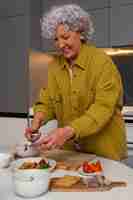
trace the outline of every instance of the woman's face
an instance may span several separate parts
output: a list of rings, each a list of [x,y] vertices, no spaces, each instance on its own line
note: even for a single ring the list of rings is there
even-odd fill
[[[70,30],[66,30],[65,26],[62,24],[60,24],[57,28],[56,30],[55,43],[56,48],[60,50],[60,51],[66,59],[70,60],[74,60],[78,55],[80,50],[81,42],[80,38],[80,34],[79,32],[75,32]]]

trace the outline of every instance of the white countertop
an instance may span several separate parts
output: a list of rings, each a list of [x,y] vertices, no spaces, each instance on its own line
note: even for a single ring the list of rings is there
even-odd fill
[[[114,199],[121,200],[132,200],[133,196],[133,169],[130,168],[121,163],[107,159],[99,158],[103,164],[105,176],[115,181],[126,181],[127,183],[127,187],[115,188],[109,191],[103,192],[49,192],[37,198],[29,199],[32,200],[66,200],[71,199],[80,200],[82,199],[87,200],[91,198],[91,199],[96,200],[102,199],[103,200],[110,200]],[[14,194],[12,188],[11,173],[9,169],[0,169],[0,199],[3,200],[20,200],[25,199],[20,197],[19,197]],[[62,175],[66,173],[65,171],[57,171],[59,172],[54,172],[52,176],[58,176]]]
[[[126,181],[128,184],[126,188],[115,188],[110,191],[104,192],[79,192],[81,193],[73,192],[49,192],[46,194],[37,198],[31,199],[29,200],[65,200],[72,199],[79,200],[83,199],[84,200],[88,200],[91,198],[94,200],[100,200],[98,199],[107,200],[132,200],[133,196],[133,169],[130,168],[121,163],[114,161],[106,159],[100,158],[104,165],[105,175],[106,176],[112,180],[120,181]],[[24,119],[8,119],[8,121],[6,117],[6,119],[1,119],[2,121],[1,125],[3,126],[3,138],[4,136],[6,137],[2,140],[1,138],[1,141],[2,145],[6,144],[6,147],[16,142],[16,141],[20,141],[21,137],[19,136],[23,135],[23,131],[26,125],[26,120]],[[0,199],[3,200],[21,200],[24,199],[14,195],[12,188],[11,175],[9,169],[2,169],[4,170],[0,170]],[[3,146],[3,148],[3,153],[5,150]],[[7,130],[4,129],[7,128]],[[7,140],[8,137],[8,142]]]

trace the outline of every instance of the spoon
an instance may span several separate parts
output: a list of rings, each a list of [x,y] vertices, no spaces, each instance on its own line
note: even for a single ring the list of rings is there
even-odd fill
[[[26,139],[24,146],[24,151],[27,151],[29,147],[31,147],[33,144],[35,142],[40,138],[41,134],[40,132],[36,131],[32,131],[31,139],[29,140]],[[31,123],[30,116],[31,115],[27,114],[27,127],[30,128],[31,128]]]

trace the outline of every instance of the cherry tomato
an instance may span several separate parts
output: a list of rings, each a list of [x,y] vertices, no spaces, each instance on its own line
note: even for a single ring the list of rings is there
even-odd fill
[[[95,165],[96,167],[97,172],[98,171],[102,171],[103,170],[101,165],[100,161],[97,161]]]
[[[87,161],[84,162],[82,168],[83,166],[83,171],[86,173],[91,173],[95,172],[102,171],[102,167],[100,161],[98,161],[95,163],[91,163]]]
[[[86,173],[90,173],[94,172],[92,165],[90,164],[86,161],[83,163],[83,171]]]

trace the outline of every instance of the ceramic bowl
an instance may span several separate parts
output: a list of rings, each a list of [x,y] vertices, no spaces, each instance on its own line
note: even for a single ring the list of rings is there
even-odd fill
[[[7,153],[0,153],[0,168],[3,168],[8,167],[11,161],[12,157],[12,155]]]
[[[15,152],[16,150],[16,155],[23,158],[28,157],[38,156],[39,154],[39,152],[35,147],[31,146],[27,146],[27,148],[25,148],[25,144],[23,143],[19,144],[16,145],[16,149]]]
[[[30,158],[19,159],[16,161],[12,162],[11,168],[12,170],[12,179],[14,192],[18,195],[23,197],[27,197],[31,198],[39,196],[42,194],[47,192],[48,190],[51,173],[51,171],[56,165],[56,161],[48,159],[48,160],[50,167],[47,169],[18,169],[24,162],[29,161],[34,161],[38,162],[43,158],[39,157],[35,158],[36,157],[32,157]]]

